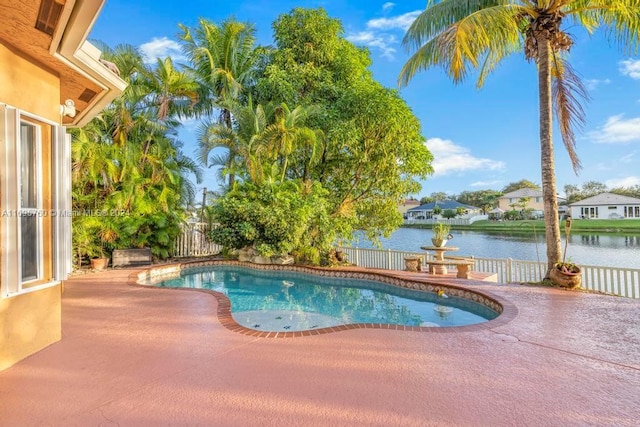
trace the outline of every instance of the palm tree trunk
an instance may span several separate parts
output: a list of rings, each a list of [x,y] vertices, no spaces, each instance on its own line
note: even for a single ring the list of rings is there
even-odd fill
[[[542,185],[547,253],[547,272],[545,278],[548,278],[550,271],[561,258],[561,248],[560,233],[554,164],[554,154],[552,136],[552,110],[550,44],[549,39],[540,33],[537,38],[538,50],[538,70],[540,126],[541,160]]]
[[[232,129],[231,113],[229,109],[222,109],[221,112],[220,119],[222,122],[228,129]],[[228,181],[229,189],[231,189],[235,182],[235,176],[233,172],[229,173]],[[235,154],[229,146],[230,151],[231,151],[229,156],[230,162],[231,167],[235,162]]]

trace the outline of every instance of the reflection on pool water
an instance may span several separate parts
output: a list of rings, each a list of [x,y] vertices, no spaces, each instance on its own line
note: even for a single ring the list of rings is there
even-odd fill
[[[230,299],[232,315],[236,322],[250,329],[275,332],[308,330],[357,323],[370,323],[415,326],[457,326],[475,324],[496,318],[499,314],[485,306],[468,300],[455,297],[440,297],[434,293],[399,288],[374,281],[324,277],[290,271],[265,271],[233,266],[217,266],[182,270],[181,277],[160,282],[155,286],[207,289],[225,294]]]

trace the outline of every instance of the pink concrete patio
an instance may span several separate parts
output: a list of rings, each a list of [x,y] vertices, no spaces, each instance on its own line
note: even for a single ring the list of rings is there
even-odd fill
[[[75,277],[67,282],[63,299],[63,340],[0,373],[0,426],[184,425],[231,426],[259,425],[330,426],[378,425],[383,426],[478,425],[558,426],[587,425],[637,426],[640,419],[640,301],[544,288],[456,280],[477,290],[488,292],[511,302],[519,309],[513,321],[490,328],[465,331],[433,328],[434,333],[377,329],[355,329],[321,335],[279,339],[258,338],[232,332],[221,325],[216,315],[217,299],[204,293],[132,287],[125,283],[132,270],[118,270]]]

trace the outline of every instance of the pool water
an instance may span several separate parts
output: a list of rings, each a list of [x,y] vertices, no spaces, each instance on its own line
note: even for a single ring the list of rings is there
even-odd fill
[[[155,286],[206,289],[224,293],[230,299],[232,315],[236,322],[247,328],[264,331],[301,331],[357,323],[368,323],[439,327],[468,325],[484,322],[495,318],[499,314],[485,306],[468,300],[455,297],[440,297],[434,293],[399,288],[374,281],[324,277],[303,273],[283,271],[266,271],[234,266],[216,266],[183,270],[181,277],[160,282]]]

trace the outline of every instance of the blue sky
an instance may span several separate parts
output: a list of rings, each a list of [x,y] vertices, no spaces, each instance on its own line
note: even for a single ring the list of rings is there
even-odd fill
[[[537,103],[537,78],[534,64],[525,61],[523,55],[517,54],[508,59],[490,76],[481,90],[476,89],[474,78],[455,86],[439,68],[418,74],[400,93],[421,122],[423,134],[434,157],[435,174],[424,182],[419,196],[441,191],[451,194],[484,189],[499,190],[509,183],[525,179],[541,183]],[[397,77],[408,56],[400,44],[406,28],[426,4],[426,0],[397,2],[371,1],[269,1],[265,0],[213,2],[205,0],[168,1],[146,0],[108,0],[89,37],[113,46],[123,43],[139,46],[150,60],[168,55],[179,61],[181,56],[177,42],[178,24],[195,26],[200,16],[218,22],[230,16],[256,24],[259,44],[272,44],[271,24],[280,15],[296,7],[324,7],[329,15],[342,21],[345,36],[354,43],[370,49],[374,77],[387,87],[397,88]],[[557,182],[560,193],[565,184],[579,185],[588,181],[602,182],[611,187],[640,185],[640,56],[629,57],[598,33],[592,37],[576,29],[570,60],[590,90],[591,99],[585,106],[588,121],[585,130],[578,137],[577,151],[583,165],[580,176],[574,174],[558,133],[554,134]],[[180,135],[186,155],[193,155],[195,122],[187,122]],[[212,170],[207,170],[201,188],[217,189],[218,185]]]

